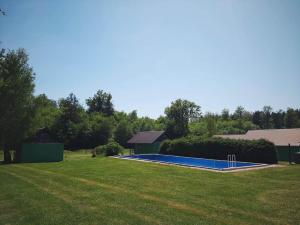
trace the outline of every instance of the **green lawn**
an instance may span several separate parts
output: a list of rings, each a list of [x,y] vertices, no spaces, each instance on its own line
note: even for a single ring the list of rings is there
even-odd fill
[[[72,153],[67,152],[64,162],[54,163],[22,164],[0,165],[0,224],[56,224],[160,224],[296,224],[300,224],[300,166],[297,165],[234,173],[219,173],[185,168],[102,157],[92,158],[85,152]]]

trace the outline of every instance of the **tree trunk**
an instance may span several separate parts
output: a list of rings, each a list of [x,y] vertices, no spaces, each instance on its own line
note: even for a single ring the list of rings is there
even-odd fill
[[[4,154],[4,162],[6,163],[10,163],[11,161],[11,155],[9,151],[9,149],[5,144],[3,148]]]

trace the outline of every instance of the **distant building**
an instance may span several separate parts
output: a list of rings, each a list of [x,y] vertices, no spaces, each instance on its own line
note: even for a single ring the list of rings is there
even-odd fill
[[[32,139],[28,139],[25,144],[23,143],[21,148],[17,155],[17,161],[20,162],[58,162],[63,160],[64,152],[64,145],[61,143],[57,143],[50,137],[49,132],[47,129],[43,128],[37,131],[36,135]]]
[[[278,160],[284,161],[288,161],[289,159],[289,151],[294,152],[300,151],[300,128],[295,128],[293,129],[277,129],[255,130],[251,130],[246,133],[247,134],[239,135],[215,135],[215,137],[218,137],[234,139],[253,140],[264,139],[274,143],[274,144],[277,148],[278,154]]]
[[[145,131],[143,132],[139,132],[132,137],[127,143],[129,144],[133,144],[134,146],[134,153],[137,154],[159,153],[160,146],[162,141],[166,140],[167,138],[164,131]]]

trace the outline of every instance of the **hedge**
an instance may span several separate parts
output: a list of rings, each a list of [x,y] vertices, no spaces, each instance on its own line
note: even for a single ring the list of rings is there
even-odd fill
[[[117,155],[123,152],[124,150],[124,148],[116,142],[113,140],[109,140],[109,142],[105,145],[95,147],[94,150],[95,150],[97,154],[102,155],[102,154],[106,156],[110,156]]]
[[[162,143],[160,150],[160,154],[177,155],[181,156],[198,157],[214,159],[227,160],[227,155],[231,154],[235,154],[237,161],[264,163],[274,164],[278,162],[276,148],[273,143],[263,139],[257,140],[238,140],[219,138],[211,138],[187,137],[171,140],[167,140]]]

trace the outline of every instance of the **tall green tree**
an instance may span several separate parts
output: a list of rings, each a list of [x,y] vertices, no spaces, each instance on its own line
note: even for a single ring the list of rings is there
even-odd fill
[[[114,125],[113,121],[113,117],[111,117],[103,116],[103,114],[94,112],[96,113],[89,114],[89,125],[88,134],[86,140],[87,142],[81,147],[88,148],[93,148],[99,145],[103,145],[107,144],[110,138],[112,137]]]
[[[216,121],[214,117],[212,116],[208,116],[206,119],[207,126],[208,136],[210,137],[214,135],[214,133],[215,135],[217,131],[216,126]]]
[[[117,126],[114,132],[114,138],[118,143],[124,147],[127,147],[127,141],[131,138],[133,134],[133,130],[131,125],[128,121],[124,120],[117,125]]]
[[[240,106],[238,106],[235,111],[233,115],[235,119],[243,119],[244,115],[246,111],[244,107]]]
[[[159,116],[155,121],[155,129],[158,130],[166,130],[167,120],[168,119],[164,116]]]
[[[251,120],[252,116],[252,114],[243,107],[242,106],[238,106],[233,114],[232,118],[234,119],[247,120]]]
[[[88,119],[86,114],[83,108],[80,104],[76,96],[72,92],[67,98],[63,98],[59,100],[58,104],[59,104],[60,115],[56,121],[53,129],[57,139],[65,144],[67,148],[75,148],[78,144],[76,138],[78,138],[78,135],[88,128]]]
[[[246,117],[246,113],[247,113],[244,107],[240,106],[238,106],[233,115],[233,118],[238,121],[238,129],[242,129],[243,123],[243,121]]]
[[[263,124],[262,113],[261,111],[255,111],[252,115],[252,120],[253,124],[257,125],[258,126],[261,128],[263,128]]]
[[[133,122],[137,120],[138,119],[137,110],[133,110],[132,112],[128,113],[128,118],[130,122]]]
[[[285,112],[282,110],[280,110],[276,112],[272,112],[271,116],[274,126],[275,130],[276,129],[284,128],[284,122]]]
[[[273,125],[272,120],[271,113],[272,115],[272,107],[270,106],[264,106],[263,109],[263,127],[264,129],[268,129],[272,128]]]
[[[34,96],[33,105],[35,114],[34,115],[33,129],[34,131],[37,129],[42,128],[46,128],[47,130],[51,130],[55,122],[58,118],[59,114],[59,110],[56,101],[49,99],[45,94],[41,94],[35,97]]]
[[[187,100],[177,99],[176,101],[172,102],[170,107],[165,108],[165,112],[167,119],[167,126],[166,131],[167,135],[171,138],[175,138],[184,136],[188,134],[189,133],[189,129],[188,125],[190,120],[198,118],[201,116],[201,112],[200,107],[193,102],[191,102]]]
[[[223,109],[221,115],[222,119],[224,120],[228,120],[230,116],[229,111],[228,109]]]
[[[58,101],[59,107],[62,113],[63,120],[75,122],[79,122],[81,118],[81,114],[84,110],[82,106],[80,105],[79,101],[76,96],[72,93],[71,92],[67,98],[63,98]]]
[[[300,119],[299,121],[298,115],[296,111],[297,110],[291,109],[293,108],[288,108],[285,115],[285,122],[286,128],[295,128],[300,127]]]
[[[88,107],[88,112],[100,112],[108,116],[109,116],[113,115],[114,111],[114,109],[112,101],[112,95],[109,93],[107,93],[102,90],[98,90],[96,94],[92,97],[86,100],[86,103]]]
[[[4,151],[4,158],[5,162],[10,162],[11,158],[9,151],[9,149],[16,149],[19,144],[29,135],[29,129],[31,125],[33,117],[33,96],[35,75],[32,68],[28,65],[28,56],[24,49],[20,49],[16,51],[13,50],[3,54],[0,58],[0,144]]]

